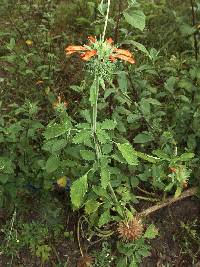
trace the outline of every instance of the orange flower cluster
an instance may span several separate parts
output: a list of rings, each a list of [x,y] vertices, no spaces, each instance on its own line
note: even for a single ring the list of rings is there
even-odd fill
[[[136,63],[135,62],[135,60],[132,54],[127,50],[117,48],[113,46],[113,42],[112,38],[110,38],[105,41],[111,47],[111,51],[112,51],[109,57],[109,58],[111,62],[115,62],[118,59],[120,59],[128,62],[132,64]],[[90,50],[87,46],[69,46],[65,48],[66,55],[70,55],[74,53],[79,53],[80,51],[80,56],[82,60],[87,61],[91,60],[90,59],[98,54],[98,51],[95,49]],[[96,38],[89,36],[88,38],[90,42],[89,41],[89,46],[97,42]]]

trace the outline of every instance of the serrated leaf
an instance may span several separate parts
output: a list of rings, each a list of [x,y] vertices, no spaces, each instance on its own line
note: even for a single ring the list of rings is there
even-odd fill
[[[59,140],[55,140],[52,147],[52,153],[59,151],[64,148],[67,144],[67,141],[65,139],[61,139]]]
[[[45,168],[48,173],[52,173],[52,172],[56,171],[60,164],[60,161],[58,157],[54,155],[53,155],[49,157],[46,163],[46,164]]]
[[[158,234],[158,230],[152,223],[147,229],[143,237],[149,239],[154,239]]]
[[[126,12],[123,13],[125,19],[127,23],[128,23],[132,26],[142,31],[144,30],[145,26],[145,17],[146,17],[142,10],[137,10],[134,8],[132,8],[130,9]]]
[[[90,140],[91,138],[91,132],[88,130],[83,129],[83,130],[80,131],[74,136],[72,141],[74,142],[72,143],[78,144],[85,143],[85,142]]]
[[[154,150],[153,153],[154,154],[161,159],[163,159],[169,161],[170,161],[170,159],[169,155],[164,152],[165,151],[159,150]]]
[[[105,144],[109,142],[110,141],[110,137],[106,131],[104,130],[98,130],[97,133],[97,137],[99,141],[101,144]]]
[[[80,153],[83,159],[85,160],[92,161],[90,160],[95,160],[95,153],[93,151],[87,150],[80,150]]]
[[[46,129],[43,135],[44,135],[45,139],[47,140],[60,136],[64,134],[68,131],[70,130],[70,123],[66,121],[61,124],[56,123],[52,124],[49,124]]]
[[[102,214],[101,215],[99,219],[98,226],[100,227],[106,224],[111,220],[110,212],[111,211],[107,210]]]
[[[104,165],[106,164],[101,164],[101,175],[100,173],[101,177],[101,186],[105,189],[106,189],[110,181],[110,173],[108,169],[108,166]]]
[[[118,148],[122,154],[122,155],[126,160],[128,164],[133,165],[133,166],[138,165],[138,160],[136,154],[135,156],[135,152],[131,145],[129,143],[119,144],[119,143],[117,144]]]
[[[102,203],[97,202],[99,201],[94,200],[90,199],[92,200],[88,200],[85,204],[85,210],[87,214],[90,214],[96,212],[94,211],[98,211],[97,210],[101,204]]]
[[[151,163],[156,163],[160,161],[161,159],[157,157],[152,156],[138,151],[135,151],[135,152],[137,156],[138,157]]]
[[[106,119],[106,120],[102,122],[101,127],[101,129],[112,130],[116,127],[117,123],[116,121],[108,119]]]
[[[80,208],[81,205],[83,201],[83,199],[86,193],[88,188],[87,177],[87,173],[72,183],[70,193],[70,195],[72,203],[75,207],[76,208]]]

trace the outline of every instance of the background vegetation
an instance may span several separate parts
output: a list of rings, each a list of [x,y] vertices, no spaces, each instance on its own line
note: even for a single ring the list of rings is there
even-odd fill
[[[185,212],[185,203],[178,206],[182,213],[172,220],[177,227],[172,233],[173,242],[177,245],[178,259],[159,256],[159,249],[151,263],[143,259],[153,253],[155,244],[150,241],[158,235],[160,225],[156,217],[148,219],[144,211],[149,207],[162,204],[170,197],[177,200],[187,192],[191,195],[198,194],[200,149],[200,73],[199,50],[200,28],[200,1],[162,0],[118,0],[112,1],[108,10],[108,1],[92,0],[62,0],[1,0],[0,13],[0,96],[0,211],[1,229],[0,262],[1,266],[57,266],[61,267],[74,266],[115,266],[119,267],[132,266],[187,266],[199,262],[199,210],[195,208],[194,217]],[[109,36],[114,40],[114,46],[131,51],[137,64],[119,61],[113,63],[108,59],[113,47],[106,47],[106,53],[102,56],[104,44]],[[65,48],[70,45],[84,45],[93,46],[102,55],[85,62],[77,55],[66,56]],[[105,24],[107,11],[109,12],[105,41],[101,39]],[[96,130],[94,128],[94,108],[98,94]],[[96,36],[98,41],[94,44],[88,44],[88,36]],[[130,233],[124,227],[130,228],[136,218],[136,223]],[[159,212],[160,220],[165,221],[165,215]],[[163,246],[165,241],[160,238],[158,247]],[[197,200],[187,205],[200,205]],[[160,236],[164,236],[161,225]],[[133,240],[124,240],[131,236]]]

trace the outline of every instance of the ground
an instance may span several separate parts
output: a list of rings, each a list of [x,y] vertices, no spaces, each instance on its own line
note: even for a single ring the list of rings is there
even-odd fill
[[[159,236],[151,242],[152,249],[150,256],[144,259],[140,266],[141,267],[168,267],[166,266],[185,267],[194,266],[198,267],[200,263],[200,233],[199,229],[200,221],[200,204],[198,198],[188,198],[181,201],[161,209],[153,214],[150,215],[147,221],[149,223],[154,223],[159,230]],[[29,249],[24,249],[15,255],[10,266],[10,257],[0,256],[0,267],[11,266],[17,266],[35,267],[39,266],[50,267],[76,267],[77,260],[80,256],[79,248],[76,239],[76,224],[77,218],[76,216],[64,213],[65,226],[74,233],[74,237],[70,238],[60,238],[60,240],[56,240],[52,246],[54,249],[48,263],[41,265],[41,262],[38,258],[31,255]],[[41,219],[36,212],[33,212],[29,214],[28,222]],[[4,213],[1,213],[1,220],[2,226],[5,222]]]

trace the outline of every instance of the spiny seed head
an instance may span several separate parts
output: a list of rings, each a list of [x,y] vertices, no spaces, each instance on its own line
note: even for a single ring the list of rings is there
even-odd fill
[[[77,265],[77,267],[88,267],[92,266],[94,258],[93,260],[93,257],[89,256],[90,255],[85,255],[85,256],[79,259]]]
[[[117,230],[119,234],[120,238],[127,242],[136,240],[141,237],[142,234],[144,229],[142,224],[140,220],[139,219],[135,217],[128,222],[119,222]]]

